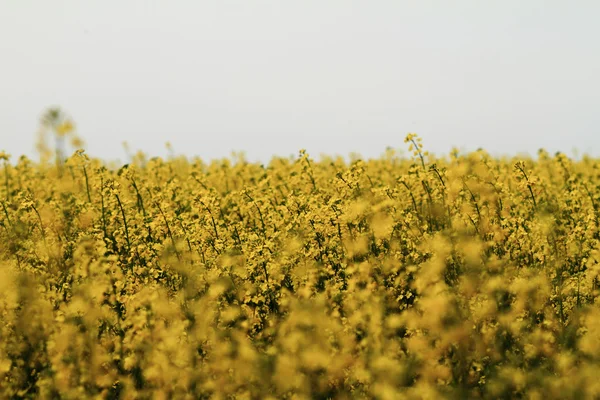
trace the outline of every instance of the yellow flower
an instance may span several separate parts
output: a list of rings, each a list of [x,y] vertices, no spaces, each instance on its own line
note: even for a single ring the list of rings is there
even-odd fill
[[[63,137],[65,136],[74,130],[74,125],[70,120],[66,120],[56,127],[56,132],[59,137]]]

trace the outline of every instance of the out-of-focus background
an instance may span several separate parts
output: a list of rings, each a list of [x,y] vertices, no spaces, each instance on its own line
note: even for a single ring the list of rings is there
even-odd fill
[[[167,155],[165,144],[169,140],[175,153],[209,159],[229,156],[232,150],[245,152],[248,159],[268,161],[273,154],[288,156],[305,147],[311,156],[359,153],[364,157],[378,157],[388,147],[405,148],[403,140],[407,132],[417,132],[423,139],[425,149],[438,154],[448,153],[454,145],[465,152],[482,146],[492,154],[536,153],[541,146],[547,150],[600,156],[600,1],[509,0],[505,1],[262,1],[134,1],[0,0],[0,150],[35,157],[35,137],[41,115],[49,106],[58,106],[71,115],[90,155],[113,160],[126,158],[122,142],[152,155]]]

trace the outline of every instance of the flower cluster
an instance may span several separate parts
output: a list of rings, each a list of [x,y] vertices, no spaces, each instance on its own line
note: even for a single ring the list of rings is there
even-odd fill
[[[389,149],[384,157],[372,160],[325,158],[317,162],[303,150],[297,159],[275,158],[266,166],[240,159],[205,161],[172,156],[167,160],[139,155],[122,168],[110,168],[79,150],[62,164],[34,163],[24,157],[11,164],[6,153],[0,153],[4,178],[0,193],[0,398],[245,398],[382,398],[600,398],[600,313],[596,301],[600,292],[600,161],[588,158],[577,161],[540,151],[536,159],[495,159],[482,150],[439,159],[425,151],[418,135],[407,135],[412,156],[404,159]],[[59,125],[66,133],[72,127]]]

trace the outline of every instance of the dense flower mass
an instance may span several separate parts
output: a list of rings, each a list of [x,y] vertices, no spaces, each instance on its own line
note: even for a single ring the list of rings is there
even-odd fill
[[[424,151],[420,138],[411,134],[406,138],[412,154],[408,159],[390,151],[379,159],[350,161],[332,158],[315,161],[302,151],[297,159],[274,158],[267,167],[240,159],[205,163],[198,159],[134,157],[128,165],[112,168],[78,150],[62,164],[35,163],[23,157],[12,164],[7,153],[0,154],[0,398],[326,399],[361,398],[393,399],[484,398],[599,398],[600,390],[600,310],[597,305],[600,264],[600,160],[585,158],[579,161],[541,151],[536,159],[496,159],[482,151],[440,159]]]

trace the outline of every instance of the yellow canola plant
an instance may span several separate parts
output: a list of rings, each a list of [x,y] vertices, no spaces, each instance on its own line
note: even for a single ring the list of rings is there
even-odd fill
[[[536,159],[497,159],[481,151],[439,159],[424,151],[420,139],[412,133],[406,139],[413,154],[408,160],[390,151],[379,159],[346,162],[341,159],[313,160],[303,151],[297,159],[274,158],[268,166],[224,159],[207,163],[197,159],[140,157],[119,169],[113,169],[79,151],[57,165],[31,162],[25,156],[10,164],[8,154],[0,152],[0,322],[0,398],[127,399],[282,399],[600,398],[600,310],[597,304],[600,263],[600,160],[585,158],[579,161],[541,151]]]

